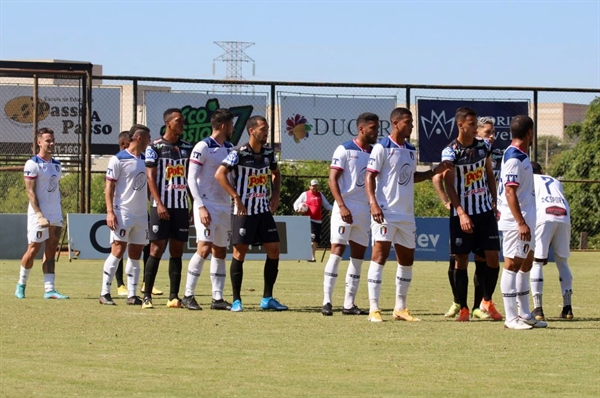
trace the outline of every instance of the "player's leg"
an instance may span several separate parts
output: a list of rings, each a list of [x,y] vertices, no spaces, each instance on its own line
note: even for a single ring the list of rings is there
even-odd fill
[[[468,269],[469,255],[473,247],[473,234],[464,232],[461,227],[459,217],[452,216],[450,219],[450,251],[454,254],[455,262],[455,266],[452,273],[453,279],[454,293],[460,307],[458,313],[457,321],[469,321],[469,310],[467,302],[468,292]]]
[[[274,219],[270,212],[260,214],[258,227],[255,236],[255,241],[262,242],[266,252],[266,257],[263,274],[264,276],[264,288],[260,306],[264,310],[268,310],[283,311],[288,310],[288,307],[280,303],[277,299],[273,298],[273,289],[277,279],[280,253],[279,237]]]
[[[41,228],[36,216],[28,216],[27,221],[28,221],[27,232],[28,246],[22,258],[18,282],[17,283],[15,293],[15,297],[21,299],[25,299],[25,291],[29,275],[34,263],[34,260],[38,253],[43,243],[48,239],[49,235],[48,228]]]
[[[368,320],[371,322],[383,322],[379,305],[379,301],[381,289],[383,270],[390,252],[392,243],[391,238],[391,232],[388,227],[387,223],[380,224],[371,220],[372,254],[368,272],[368,288],[370,307]]]
[[[170,231],[170,220],[163,220],[159,218],[156,207],[151,207],[148,231],[150,243],[149,246],[149,254],[148,259],[145,265],[144,274],[143,297],[143,303],[142,308],[147,309],[153,308],[152,297],[154,293],[154,285],[160,263],[161,258],[165,250]]]
[[[570,244],[571,232],[569,224],[562,223],[558,223],[556,232],[553,239],[552,244],[556,264],[558,269],[559,277],[563,299],[563,308],[560,314],[561,318],[570,320],[573,319],[572,305],[571,301],[572,291],[572,285],[573,277],[568,264],[568,257],[570,257]]]
[[[366,315],[369,313],[362,310],[354,303],[361,279],[362,267],[366,250],[369,242],[369,229],[370,213],[360,208],[360,204],[356,205],[350,204],[353,217],[353,224],[351,225],[349,238],[350,252],[350,259],[346,275],[346,285],[344,303],[342,314],[347,315]]]
[[[393,242],[396,254],[397,263],[396,284],[396,300],[393,313],[393,318],[397,320],[410,321],[420,321],[420,319],[412,316],[406,305],[408,292],[412,279],[415,246],[416,226],[414,222],[403,222],[398,224],[394,235]]]
[[[229,207],[214,212],[213,223],[215,224],[214,231],[214,238],[212,248],[212,256],[210,266],[210,276],[212,288],[212,292],[211,309],[218,310],[231,310],[231,303],[227,302],[223,297],[223,292],[226,279],[226,266],[225,262],[226,252],[226,248],[229,247],[231,235],[231,215]]]
[[[182,259],[184,247],[188,240],[189,234],[189,213],[187,209],[169,209],[170,217],[169,252],[170,255],[169,262],[169,270],[170,290],[169,299],[167,302],[167,307],[172,308],[182,308],[181,300],[179,297],[179,292],[181,283],[182,263]]]
[[[543,328],[547,327],[547,323],[541,320],[537,320],[531,313],[529,304],[530,286],[530,273],[534,258],[534,254],[533,250],[529,250],[520,270],[517,275],[517,301],[519,317],[534,328]],[[534,239],[533,235],[531,239]]]
[[[542,223],[536,225],[536,244],[534,254],[534,260],[530,274],[531,293],[532,293],[534,305],[533,315],[538,320],[545,320],[545,316],[543,310],[543,287],[544,283],[543,272],[543,267],[547,262],[549,246],[552,239],[553,232],[552,223]]]
[[[533,327],[518,317],[517,300],[517,275],[525,259],[518,256],[520,245],[517,244],[519,239],[519,234],[517,230],[511,230],[509,231],[503,231],[503,242],[504,268],[501,277],[500,285],[503,297],[504,306],[506,315],[504,324],[506,328],[522,330],[530,329]]]
[[[454,282],[454,271],[456,264],[455,254],[450,254],[449,259],[447,274],[453,297],[453,302],[450,307],[448,311],[443,315],[448,318],[453,318],[459,313],[460,309],[459,299],[456,290]]]
[[[494,321],[500,321],[504,318],[497,310],[493,301],[493,295],[497,285],[500,268],[499,265],[499,252],[500,248],[498,227],[496,218],[492,210],[479,216],[478,228],[479,232],[476,236],[476,246],[484,250],[486,267],[484,267],[483,288],[483,298],[479,309],[483,309]],[[479,267],[483,267],[482,263]]]
[[[105,261],[103,268],[101,291],[99,298],[99,303],[102,305],[108,305],[112,306],[116,305],[110,293],[112,281],[113,281],[118,264],[123,257],[128,244],[132,226],[127,224],[124,218],[118,213],[116,213],[117,223],[118,226],[116,230],[111,230],[110,233],[111,251]]]
[[[144,248],[147,243],[146,237],[147,227],[147,223],[143,230],[143,239],[140,239],[142,243],[135,244],[131,242],[128,246],[128,259],[126,264],[127,286],[127,294],[126,305],[142,305],[143,303],[142,299],[136,295],[137,287],[141,270],[140,261]],[[139,242],[140,240],[136,240],[132,239],[132,242]]]
[[[49,236],[45,243],[45,246],[43,260],[44,286],[45,290],[44,299],[68,299],[69,297],[58,292],[55,287],[55,259],[60,239],[62,228],[62,219],[59,220],[51,221],[51,225],[48,228]]]
[[[486,272],[487,264],[484,251],[479,249],[474,251],[474,256],[475,270],[473,280],[474,291],[472,312],[471,313],[472,318],[475,318],[483,320],[487,320],[491,318],[488,313],[480,308],[484,295],[484,287],[486,279]]]
[[[243,311],[241,295],[241,290],[243,279],[243,266],[246,254],[254,236],[255,231],[258,222],[257,215],[244,216],[232,215],[232,233],[231,240],[233,247],[233,253],[230,268],[230,278],[232,286],[232,292],[233,300],[231,310],[233,312],[239,312]]]
[[[347,245],[352,225],[344,222],[340,215],[339,208],[336,203],[333,208],[330,220],[330,234],[331,246],[329,258],[324,268],[323,289],[323,306],[321,310],[322,315],[327,316],[333,315],[332,305],[333,301],[333,294],[335,286],[337,282],[339,267],[344,252]]]
[[[194,224],[196,228],[196,242],[197,246],[196,251],[191,258],[188,263],[186,281],[184,295],[181,302],[184,307],[190,310],[202,310],[195,298],[195,290],[203,269],[204,263],[208,257],[212,250],[214,230],[214,224],[212,218],[212,213],[211,209],[206,208],[210,218],[209,226],[203,225],[200,215],[200,210],[198,205],[194,204],[193,209]]]

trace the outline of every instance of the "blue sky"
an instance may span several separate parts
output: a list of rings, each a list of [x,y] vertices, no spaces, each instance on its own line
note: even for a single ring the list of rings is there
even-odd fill
[[[562,87],[600,88],[600,1],[301,1],[54,1],[0,0],[0,59],[55,59],[80,60],[103,65],[105,75],[117,75],[198,78],[224,78],[226,71],[224,63],[216,63],[216,75],[212,74],[213,59],[223,53],[213,41],[243,41],[256,43],[246,53],[256,61],[256,76],[252,76],[252,66],[245,63],[243,74],[246,79],[269,80],[335,82]]]

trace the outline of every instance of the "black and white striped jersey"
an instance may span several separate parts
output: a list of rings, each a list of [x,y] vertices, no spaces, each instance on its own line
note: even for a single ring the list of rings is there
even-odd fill
[[[231,151],[222,163],[225,166],[231,171],[233,184],[247,211],[247,215],[252,215],[270,212],[269,203],[269,193],[270,181],[269,170],[277,170],[277,162],[274,151],[270,146],[263,145],[259,153],[255,153],[248,143]],[[238,210],[234,204],[233,209],[233,214],[237,214]]]
[[[146,167],[156,168],[156,182],[162,203],[169,209],[188,209],[187,176],[187,167],[188,161],[194,145],[180,139],[175,144],[165,140],[161,137],[150,144],[147,148],[145,154],[145,161]],[[152,206],[157,207],[156,201],[152,198]]]
[[[471,215],[484,213],[492,210],[492,198],[489,190],[488,181],[486,170],[486,160],[492,153],[491,145],[489,141],[481,138],[476,138],[472,145],[465,147],[456,139],[451,142],[442,152],[442,160],[451,160],[455,166],[455,181],[454,186],[459,197],[461,205],[467,214]],[[457,216],[456,210],[453,208],[453,215]]]

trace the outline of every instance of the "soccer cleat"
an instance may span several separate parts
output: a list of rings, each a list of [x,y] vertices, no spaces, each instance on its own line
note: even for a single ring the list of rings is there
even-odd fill
[[[448,312],[445,313],[444,317],[449,318],[454,318],[460,311],[460,304],[456,303],[453,303],[448,311]]]
[[[181,299],[180,299],[177,297],[174,298],[169,300],[168,299],[166,306],[169,308],[183,308]]]
[[[143,303],[143,302],[139,296],[131,296],[133,297],[128,297],[126,300],[126,304],[129,305],[137,305],[141,306]]]
[[[521,330],[527,330],[532,329],[532,326],[527,323],[521,318],[518,317],[511,321],[505,321],[504,328],[508,329]]]
[[[99,302],[102,306],[103,305],[115,306],[116,304],[113,300],[109,292],[107,294],[99,296]]]
[[[476,318],[482,320],[488,320],[490,319],[490,315],[486,312],[480,309],[481,308],[477,308],[473,310],[472,314],[472,318]]]
[[[69,299],[69,296],[64,295],[53,289],[53,290],[45,292],[44,297],[44,299]]]
[[[144,297],[142,301],[142,309],[153,309],[154,307],[152,301],[153,300],[149,297]]]
[[[569,306],[564,306],[559,317],[563,319],[572,320],[573,318],[573,314],[571,305],[567,305]]]
[[[242,312],[243,310],[243,308],[241,300],[234,300],[231,307],[231,311],[234,312]]]
[[[396,320],[401,320],[411,322],[415,322],[422,321],[418,318],[414,317],[410,314],[409,310],[405,308],[406,309],[404,309],[400,311],[396,311],[394,308],[393,314],[393,318]]]
[[[331,303],[327,303],[322,307],[321,312],[323,316],[332,316],[333,314],[332,306]]]
[[[461,309],[458,316],[455,320],[457,322],[468,322],[470,319],[469,309],[467,308],[461,308]]]
[[[227,310],[227,311],[231,310],[231,304],[225,300],[221,299],[217,300],[213,299],[211,303],[211,307],[209,307],[213,310]]]
[[[499,321],[503,319],[503,317],[496,309],[494,304],[492,300],[486,301],[487,300],[482,300],[480,305],[480,309],[484,311],[495,321]]]
[[[127,296],[128,294],[128,290],[126,286],[124,285],[120,285],[117,290],[119,296]]]
[[[153,287],[152,291],[152,295],[163,295],[163,291],[159,290],[155,287]],[[143,295],[145,292],[145,283],[143,283],[140,291]]]
[[[275,299],[272,297],[263,297],[261,301],[260,307],[264,310],[284,311],[288,310],[288,307],[280,303]]]
[[[190,310],[202,310],[201,306],[196,302],[195,296],[191,295],[193,296],[184,296],[181,301],[182,306]]]
[[[358,307],[355,304],[354,306],[348,309],[349,308],[342,308],[342,314],[345,315],[368,315],[368,313],[367,312],[362,310]]]
[[[15,293],[15,297],[19,299],[24,299],[25,297],[25,291],[26,285],[24,285],[17,283]]]
[[[519,317],[521,319],[527,324],[531,326],[533,328],[545,328],[547,327],[547,323],[543,321],[536,320],[534,316],[532,315],[533,316],[529,319],[527,319]]]
[[[541,321],[545,321],[545,318],[543,310],[541,307],[537,307],[532,311],[532,315],[536,320]]]
[[[370,322],[379,323],[383,322],[383,321],[380,310],[376,310],[369,313],[368,321]]]

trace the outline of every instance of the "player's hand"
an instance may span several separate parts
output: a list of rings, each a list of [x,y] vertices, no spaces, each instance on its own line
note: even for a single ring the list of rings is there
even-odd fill
[[[445,203],[444,201],[444,207],[447,209],[445,210],[450,210],[451,208],[451,203],[450,201],[446,201]]]
[[[530,241],[531,239],[531,232],[529,226],[524,222],[518,226],[518,229],[520,240],[525,241]]]
[[[274,214],[279,205],[279,199],[278,197],[272,196],[269,201],[269,205],[271,213]]]
[[[201,224],[206,228],[210,226],[212,220],[210,214],[207,209],[204,206],[199,208],[199,212]]]
[[[371,214],[374,221],[380,224],[384,223],[384,216],[382,211],[379,205],[375,202],[373,202],[370,206]]]
[[[459,217],[462,231],[463,231],[467,233],[473,233],[473,230],[474,226],[471,219],[466,213],[462,213]]]
[[[41,228],[45,228],[49,227],[50,223],[49,222],[43,215],[41,212],[37,212],[38,222]]]
[[[117,229],[118,225],[117,219],[114,213],[108,213],[106,219],[108,228],[113,231],[114,231]]]
[[[162,203],[157,205],[157,213],[160,219],[164,220],[168,220],[170,219],[170,215],[166,207],[165,207]]]
[[[352,224],[353,222],[352,214],[351,213],[348,208],[344,205],[343,205],[339,207],[340,215],[342,219],[345,223]]]
[[[239,197],[235,197],[237,198],[234,198],[235,207],[237,208],[237,215],[240,216],[246,216],[247,214],[247,210],[246,208]]]

